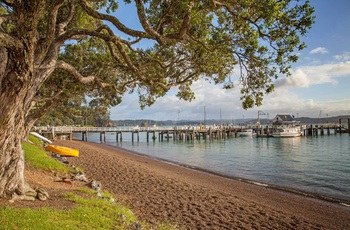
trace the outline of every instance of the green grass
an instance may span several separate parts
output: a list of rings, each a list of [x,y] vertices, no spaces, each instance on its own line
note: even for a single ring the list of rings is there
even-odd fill
[[[91,229],[130,229],[131,224],[135,223],[139,223],[136,217],[130,209],[115,202],[110,202],[114,195],[104,191],[104,199],[98,198],[92,189],[82,188],[64,195],[62,199],[73,201],[75,205],[74,207],[66,210],[51,208],[17,208],[4,206],[0,206],[0,230],[14,230],[12,229],[29,230],[34,229],[39,230],[47,230],[66,229],[70,230]],[[45,170],[57,172],[69,172],[69,167],[60,163],[48,156],[46,152],[41,148],[42,144],[35,139],[35,137],[30,137],[29,139],[35,144],[23,143],[23,147],[25,152],[26,164],[34,168],[41,170]],[[170,230],[177,228],[164,222],[156,227],[151,227],[145,223],[141,223],[143,229],[151,229]],[[83,197],[77,194],[87,194]],[[18,203],[23,201],[14,201]]]
[[[72,200],[78,204],[73,208],[68,210],[59,210],[51,208],[32,209],[26,208],[20,208],[0,207],[0,223],[1,229],[37,229],[35,230],[74,229],[127,229],[131,223],[136,222],[136,218],[130,210],[120,205],[98,198],[91,198],[89,199],[83,198],[73,193],[70,193],[65,196],[65,199]]]
[[[32,167],[36,169],[48,171],[69,172],[70,168],[55,160],[48,156],[47,152],[37,145],[36,144],[34,145],[27,142],[23,142],[22,144],[25,154],[25,160],[27,165]]]
[[[41,146],[43,145],[41,141],[37,138],[32,135],[29,135],[28,138],[29,141],[33,142],[34,145]]]

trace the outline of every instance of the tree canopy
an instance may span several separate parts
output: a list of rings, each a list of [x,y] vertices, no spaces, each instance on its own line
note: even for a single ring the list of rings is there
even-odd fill
[[[23,153],[20,143],[27,134],[34,121],[50,110],[54,106],[81,102],[87,96],[95,99],[95,103],[101,106],[113,106],[119,104],[124,93],[138,92],[141,107],[152,105],[157,98],[164,96],[173,86],[178,88],[178,97],[187,100],[193,99],[194,95],[191,89],[191,84],[199,79],[205,79],[228,88],[234,87],[235,79],[239,79],[243,109],[262,104],[263,95],[273,91],[273,80],[281,74],[290,75],[290,65],[298,59],[296,52],[305,48],[305,44],[301,40],[313,23],[313,9],[308,0],[195,0],[61,0],[0,0],[0,102],[0,152],[4,160],[0,162],[0,194],[22,193],[25,188],[23,176]],[[126,15],[124,5],[130,6],[134,13],[130,13],[138,23],[134,25],[124,24],[120,15]]]
[[[62,1],[36,1],[42,8],[35,28],[38,33],[37,50],[47,50],[40,55],[48,59],[49,54],[58,56],[55,71],[65,72],[68,78],[75,77],[75,83],[90,84],[84,91],[90,94],[97,90],[101,91],[100,95],[107,92],[108,103],[115,105],[121,101],[121,96],[126,92],[135,90],[139,93],[141,106],[151,105],[157,97],[164,96],[170,87],[177,86],[179,90],[178,95],[181,99],[190,100],[195,96],[190,88],[191,83],[201,78],[223,84],[225,88],[233,87],[233,79],[240,78],[243,108],[249,108],[262,103],[263,95],[273,91],[272,79],[276,78],[281,74],[289,75],[290,64],[298,59],[296,52],[306,47],[300,39],[300,35],[304,35],[313,23],[313,9],[307,1],[260,1],[246,0],[216,1],[212,0],[202,1],[92,1]],[[15,13],[17,1],[2,1],[2,8],[8,12],[2,18],[4,30],[1,37],[2,46],[16,40],[16,21],[10,19],[16,17]],[[117,16],[121,4],[133,4],[139,23],[132,28],[125,26]],[[66,87],[72,92],[72,83]],[[152,46],[142,46],[145,41]],[[137,29],[141,25],[142,29]]]

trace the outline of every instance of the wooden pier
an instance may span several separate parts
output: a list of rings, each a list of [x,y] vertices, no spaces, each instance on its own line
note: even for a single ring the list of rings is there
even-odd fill
[[[50,130],[44,127],[40,128],[37,128],[37,131],[49,139],[65,139],[72,140],[73,134],[80,133],[82,141],[89,141],[89,134],[94,133],[98,133],[100,137],[100,141],[105,143],[107,134],[115,135],[115,141],[118,142],[123,140],[123,135],[131,134],[131,142],[140,141],[140,133],[146,133],[146,142],[160,140],[158,141],[181,140],[189,141],[196,140],[207,140],[233,138],[238,137],[238,133],[245,129],[250,128],[254,130],[257,134],[257,137],[270,137],[273,130],[273,126],[263,125],[258,127],[252,126],[221,126],[205,127],[201,126],[191,127],[136,127],[132,128],[114,127],[52,127]],[[324,124],[304,125],[300,126],[300,130],[304,136],[312,136],[335,135],[345,133],[349,133],[350,119],[348,119],[347,127],[340,122],[335,124]]]
[[[242,128],[228,127],[218,127],[214,128],[212,127],[205,129],[201,125],[200,127],[182,128],[175,128],[177,127],[169,128],[155,127],[147,128],[128,128],[106,127],[83,127],[79,128],[73,127],[53,127],[49,130],[44,128],[37,131],[44,136],[50,139],[67,139],[72,140],[72,135],[75,133],[81,133],[81,141],[88,141],[90,133],[99,133],[101,142],[106,142],[106,136],[108,132],[115,136],[117,142],[123,140],[123,134],[131,134],[131,138],[132,142],[136,141],[140,141],[140,133],[146,133],[146,139],[148,143],[150,140],[154,141],[158,140],[161,141],[173,139],[174,140],[180,140],[219,139],[224,139],[232,137],[237,137],[237,133],[242,130]]]

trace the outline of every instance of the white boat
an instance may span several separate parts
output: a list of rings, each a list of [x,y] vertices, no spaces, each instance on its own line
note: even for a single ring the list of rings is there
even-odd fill
[[[289,115],[279,114],[278,116],[277,114],[273,121],[273,131],[271,135],[274,137],[298,137],[302,135],[301,129],[299,123],[299,122],[294,119],[294,116]]]
[[[38,133],[34,132],[30,132],[30,134],[38,138],[47,143],[51,144],[52,142],[52,141],[48,139],[45,137],[44,137]]]
[[[243,137],[251,137],[255,136],[255,134],[253,130],[254,129],[244,129],[240,132],[238,132],[238,136]]]
[[[299,126],[277,126],[273,131],[271,135],[274,137],[298,137],[302,135],[302,133]]]

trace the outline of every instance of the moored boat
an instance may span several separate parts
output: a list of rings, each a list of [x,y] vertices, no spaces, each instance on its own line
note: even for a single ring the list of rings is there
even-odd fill
[[[276,127],[274,131],[273,131],[271,135],[274,137],[298,137],[302,135],[302,134],[300,130],[299,126],[278,126],[280,127]]]
[[[53,145],[49,145],[45,147],[45,150],[48,151],[61,155],[67,157],[78,157],[79,155],[79,150],[77,149],[70,148],[62,146]]]
[[[238,132],[238,136],[243,137],[251,137],[255,136],[255,134],[253,130],[254,129],[244,129],[242,130],[240,131],[242,132]]]
[[[273,131],[271,135],[274,137],[298,137],[302,135],[302,133],[300,127],[297,122],[294,118],[294,116],[286,115],[277,115],[273,121],[273,125],[274,125]]]

